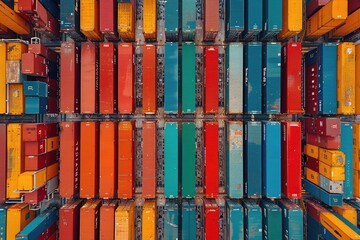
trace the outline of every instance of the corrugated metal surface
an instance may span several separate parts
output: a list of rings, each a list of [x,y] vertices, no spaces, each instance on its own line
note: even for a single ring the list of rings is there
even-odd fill
[[[219,191],[219,175],[218,171],[219,159],[219,154],[218,149],[219,143],[218,138],[219,134],[218,131],[219,127],[217,122],[204,122],[204,144],[205,160],[204,164],[205,172],[205,194],[207,198],[217,198]]]
[[[118,86],[118,112],[121,114],[128,114],[133,113],[134,109],[134,65],[133,60],[134,48],[132,44],[122,43],[118,45]]]
[[[166,198],[174,198],[178,197],[178,193],[179,171],[179,135],[178,124],[171,122],[166,122],[164,129],[164,139],[165,137],[164,144],[164,194]]]
[[[218,104],[219,106],[218,99],[219,92],[218,75],[218,47],[205,47],[204,54],[204,109],[204,113],[218,113]]]
[[[196,48],[194,43],[186,43],[182,45],[182,60],[181,73],[182,79],[181,77],[182,82],[181,87],[182,85],[182,113],[195,113],[195,109],[196,105],[195,101],[196,87],[196,64],[195,66],[196,59],[195,54]]]
[[[142,88],[143,103],[142,105],[143,109],[143,113],[151,114],[155,114],[156,110],[156,54],[156,47],[153,45],[146,45],[142,47],[143,52],[143,56],[142,71],[143,71]]]
[[[142,167],[143,165],[142,178],[142,194],[144,198],[155,198],[156,190],[156,132],[156,122],[144,121],[143,124],[142,136],[143,144],[142,146],[143,150],[142,157],[143,155],[143,162]]]
[[[178,53],[178,43],[166,43],[164,49],[165,49],[164,72],[164,112],[168,114],[174,114],[178,113],[179,103],[179,79],[178,60],[179,62]]]

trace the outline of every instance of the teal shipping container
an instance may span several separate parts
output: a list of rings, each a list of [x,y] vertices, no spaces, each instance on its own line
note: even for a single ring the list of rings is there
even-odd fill
[[[263,172],[262,177],[263,183],[262,188],[263,186],[262,196],[269,198],[281,198],[281,127],[279,122],[265,121],[262,124],[262,168]]]
[[[26,97],[25,100],[25,113],[28,114],[43,114],[47,113],[48,103],[48,98],[42,97]]]
[[[227,123],[226,140],[226,169],[227,167],[226,176],[226,192],[230,198],[243,198],[243,122],[239,122],[231,121]]]
[[[166,122],[164,129],[164,163],[164,193],[166,198],[174,198],[178,197],[178,175],[179,167],[178,169],[179,159],[179,150],[178,123]]]
[[[236,41],[240,35],[244,30],[244,0],[226,0],[226,13],[225,17],[226,23],[226,37],[227,41]]]
[[[225,103],[226,107],[226,112],[229,114],[239,114],[243,113],[243,43],[230,43],[226,49],[226,99]]]
[[[182,53],[181,72],[182,78],[181,76],[182,86],[182,113],[195,113],[196,105],[195,101],[196,89],[196,52],[195,43],[184,43],[182,46]]]
[[[48,86],[46,83],[38,81],[25,81],[24,84],[24,94],[25,96],[44,97],[48,97]]]
[[[1,204],[0,207],[0,239],[6,239],[6,228],[7,213],[7,209],[13,204]]]
[[[245,114],[261,114],[262,110],[262,44],[259,42],[252,42],[245,45],[244,66],[245,75],[244,92],[244,110]]]
[[[262,240],[262,211],[260,207],[255,201],[251,200],[246,200],[243,202],[244,208],[244,219],[245,239],[248,240]]]
[[[281,208],[274,203],[268,200],[262,200],[260,205],[262,209],[263,233],[263,239],[270,240],[277,240],[282,239],[282,212]]]
[[[303,179],[302,182],[303,188],[315,198],[324,203],[330,206],[341,206],[343,202],[343,194],[331,193],[329,193],[323,189],[314,184],[309,181],[305,179]]]
[[[246,122],[245,124],[244,153],[244,178],[245,194],[249,197],[261,197],[262,193],[262,131],[261,122]]]
[[[243,240],[244,238],[244,213],[243,206],[239,202],[231,200],[226,200],[226,217],[227,221],[226,228],[226,239],[233,240]]]
[[[191,198],[195,197],[196,191],[196,128],[195,123],[186,122],[182,124],[182,162],[181,160],[182,168],[182,196],[185,198]]]
[[[79,41],[85,39],[85,36],[81,33],[80,26],[80,0],[67,0],[62,2],[60,5],[60,30],[61,32],[65,32],[72,38]]]
[[[164,210],[164,239],[178,239],[179,216],[178,205],[176,201],[172,201],[166,200],[166,202]]]
[[[263,40],[273,37],[275,37],[282,29],[282,0],[264,0],[263,3],[263,31],[261,32],[261,36]]]
[[[183,200],[182,205],[182,227],[181,231],[182,235],[182,240],[191,240],[196,239],[196,229],[197,225],[196,218],[196,206],[194,200]]]
[[[263,48],[263,53],[262,66],[263,72],[262,95],[262,114],[280,114],[281,90],[281,44],[272,42],[270,43],[264,43]]]
[[[177,40],[178,36],[179,13],[178,9],[179,5],[179,1],[177,0],[173,0],[169,1],[165,1],[165,31],[166,39],[171,40]]]
[[[183,41],[192,41],[195,39],[196,25],[196,16],[197,10],[196,5],[196,1],[192,0],[182,0],[182,35]]]
[[[303,212],[301,208],[297,205],[289,200],[281,200],[277,203],[282,210],[282,223],[283,239],[302,240],[303,240],[304,236],[303,227]]]
[[[248,39],[257,36],[262,31],[263,27],[263,0],[245,0],[245,29],[243,35],[243,39]]]
[[[168,114],[174,114],[178,113],[179,80],[178,65],[178,43],[167,43],[165,44],[164,67],[164,112]]]

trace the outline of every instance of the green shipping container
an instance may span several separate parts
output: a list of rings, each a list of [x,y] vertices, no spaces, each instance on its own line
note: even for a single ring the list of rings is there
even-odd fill
[[[178,224],[179,220],[178,205],[176,201],[167,200],[165,205],[164,212],[164,239],[178,239]]]
[[[277,240],[282,238],[282,213],[281,208],[272,202],[268,200],[262,200],[261,203],[263,218],[263,239],[270,240]]]
[[[178,166],[179,158],[178,145],[179,147],[178,140],[178,124],[174,123],[166,122],[164,130],[164,164],[164,193],[166,198],[174,198],[178,197]]]
[[[244,219],[245,239],[248,240],[262,240],[262,211],[259,205],[253,200],[247,200],[243,202],[244,208]]]
[[[195,197],[196,191],[196,166],[195,168],[196,160],[196,130],[195,123],[183,123],[182,126],[182,171],[182,196],[185,198],[191,198]]]
[[[301,208],[297,205],[289,200],[281,200],[277,203],[282,209],[282,217],[283,239],[299,240],[303,240],[304,235],[303,230],[303,212]]]
[[[182,83],[182,113],[195,113],[196,104],[195,101],[195,97],[196,91],[195,86],[196,80],[195,82],[196,76],[196,68],[195,57],[196,59],[195,51],[196,51],[194,43],[186,43],[182,45],[182,79],[181,77]]]
[[[194,0],[182,0],[182,35],[183,41],[192,41],[195,39],[196,23],[196,10],[197,12],[196,5],[196,1]]]
[[[196,208],[194,200],[183,200],[182,205],[182,230],[181,228],[182,234],[182,240],[195,240],[196,238],[196,227],[197,222],[196,221]]]

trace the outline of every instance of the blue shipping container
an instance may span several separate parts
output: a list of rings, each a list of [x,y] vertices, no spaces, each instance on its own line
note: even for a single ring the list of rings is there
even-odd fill
[[[48,86],[46,83],[38,81],[25,81],[24,84],[24,94],[25,96],[44,97],[48,97]]]
[[[196,130],[195,123],[189,123],[182,123],[182,158],[181,162],[183,171],[182,172],[182,196],[185,198],[191,198],[195,197],[196,191]]]
[[[167,200],[165,205],[164,212],[164,238],[167,239],[178,239],[178,231],[179,219],[178,206],[177,202]]]
[[[53,0],[39,0],[40,2],[52,16],[56,18],[56,19],[60,19],[60,9],[58,4]],[[63,0],[62,3],[59,5],[65,4]]]
[[[341,194],[332,194],[327,192],[321,188],[315,185],[309,181],[305,179],[303,179],[302,182],[303,188],[308,192],[314,197],[319,200],[330,206],[341,206],[343,201],[343,195]]]
[[[243,38],[249,38],[253,37],[257,35],[262,31],[263,27],[263,0],[245,0],[245,30],[243,34]]]
[[[68,35],[75,40],[82,40],[86,37],[81,33],[80,28],[80,0],[62,0],[62,2],[60,5],[60,31],[65,32],[67,32]]]
[[[28,114],[46,114],[47,112],[48,102],[48,98],[40,97],[26,97],[25,100],[25,113]]]
[[[196,94],[196,79],[195,81],[196,75],[196,49],[194,43],[184,43],[182,46],[182,57],[181,70],[182,78],[181,76],[182,90],[182,113],[195,113],[196,105],[196,100],[195,102]]]
[[[164,72],[164,109],[165,113],[178,113],[178,88],[179,83],[178,64],[178,43],[165,43],[165,49]]]
[[[182,205],[182,240],[196,239],[196,208],[194,200],[183,200]]]
[[[226,217],[227,221],[226,228],[227,238],[225,239],[234,240],[240,240],[244,239],[244,217],[243,206],[239,202],[231,200],[226,200]]]
[[[274,122],[266,121],[262,123],[262,167],[263,171],[262,178],[263,189],[262,193],[263,197],[272,198],[281,198],[281,127],[279,122]]]
[[[250,200],[246,200],[243,202],[244,208],[244,219],[245,239],[248,240],[262,240],[262,211],[260,207],[255,201]]]
[[[244,0],[226,0],[226,16],[225,14],[226,20],[226,39],[229,41],[233,41],[237,40],[237,39],[244,30]]]
[[[192,0],[182,0],[182,37],[184,41],[192,41],[195,39],[196,23],[196,16],[197,10],[196,5],[196,1]]]
[[[303,212],[301,208],[297,205],[289,200],[282,200],[278,202],[279,207],[282,209],[282,221],[283,235],[283,239],[302,240],[303,240],[304,235],[303,228]]]
[[[176,40],[178,36],[178,22],[179,17],[178,4],[179,6],[178,0],[173,0],[169,1],[165,1],[165,30],[166,38],[169,39]]]
[[[344,198],[347,199],[353,198],[353,136],[353,128],[352,123],[341,122],[341,132],[340,147],[340,151],[342,151],[345,155],[345,172],[344,191]]]
[[[281,208],[272,202],[267,200],[262,200],[260,205],[262,209],[262,213],[263,219],[262,217],[263,225],[263,239],[272,240],[277,240],[282,238],[282,212]]]
[[[178,195],[178,172],[179,154],[178,150],[179,146],[178,139],[178,124],[174,123],[166,122],[164,130],[164,164],[164,193],[166,198],[176,198]]]
[[[271,37],[273,37],[279,33],[282,29],[282,0],[264,0],[263,4],[263,28],[264,28],[261,34],[262,38],[265,39]]]
[[[7,214],[7,209],[13,204],[3,204],[1,205],[0,206],[0,239],[5,240],[6,238],[6,232],[7,224],[6,226]]]
[[[9,8],[14,9],[14,0],[2,0],[2,2],[6,4]]]

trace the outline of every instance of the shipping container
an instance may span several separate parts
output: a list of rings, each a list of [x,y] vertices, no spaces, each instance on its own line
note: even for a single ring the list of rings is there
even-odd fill
[[[325,190],[330,193],[338,193],[343,194],[344,192],[344,181],[333,181],[327,178],[320,174],[319,177],[320,177],[320,181],[318,185]]]
[[[189,122],[183,122],[182,125],[182,134],[181,138],[182,143],[181,144],[182,150],[181,157],[182,155],[181,165],[181,169],[186,169],[186,171],[181,171],[182,175],[181,179],[182,179],[181,185],[182,187],[182,194],[183,198],[191,198],[195,197],[196,191],[196,133],[196,128],[195,123]]]
[[[72,39],[77,40],[83,40],[85,36],[81,33],[80,28],[80,0],[68,0],[66,4],[60,4],[60,31],[62,32],[66,32]]]
[[[244,225],[245,237],[244,239],[248,240],[252,239],[257,240],[261,240],[262,238],[262,210],[258,204],[255,201],[251,200],[247,200],[243,202],[244,208]]]
[[[46,153],[46,139],[43,139],[39,141],[30,141],[32,142],[25,141],[24,144],[24,151],[25,155],[39,155],[45,153]]]
[[[7,215],[7,209],[13,205],[14,204],[12,204],[6,203],[8,204],[4,204],[0,205],[0,239],[5,240],[6,238],[6,233]]]
[[[218,113],[219,103],[218,99],[219,97],[219,85],[218,81],[219,77],[218,52],[218,47],[205,47],[204,52],[204,113],[211,113],[215,114]]]
[[[262,196],[269,198],[281,198],[281,127],[279,122],[274,122],[266,121],[262,123],[262,187]]]
[[[122,2],[118,2],[118,17],[117,21],[118,27],[118,31],[121,38],[128,41],[133,41],[135,38],[135,13],[134,6],[132,3],[128,2],[124,3]]]
[[[360,223],[360,208],[358,200],[350,200],[346,201],[347,202],[345,203],[349,205],[356,209],[357,213],[357,221],[356,226],[359,227]],[[1,208],[0,210],[1,212]]]
[[[117,175],[118,177],[117,168],[118,159],[117,152],[117,132],[118,128],[117,126],[117,122],[100,122],[100,130],[99,159],[99,198],[108,198],[112,199],[116,196],[117,188]]]
[[[156,192],[156,122],[144,121],[142,128],[142,168],[142,196],[145,198],[155,198]]]
[[[338,167],[344,167],[345,165],[345,155],[343,152],[336,150],[330,150],[322,148],[319,148],[319,160],[324,163],[331,166]]]
[[[281,172],[282,180],[282,194],[289,198],[301,198],[301,122],[281,122],[282,128],[282,152],[281,156],[282,160],[282,174]]]
[[[117,49],[114,43],[108,42],[103,42],[105,43],[100,43],[99,52],[100,59],[99,64],[99,82],[100,80],[99,100],[100,104],[99,105],[101,114],[113,114],[117,112],[117,70],[116,68],[117,64],[116,53]],[[111,0],[107,2],[112,2]]]
[[[156,202],[153,200],[149,201],[145,201],[145,202],[142,209],[142,223],[142,239],[154,240],[157,239],[156,236],[156,222],[157,224],[156,216],[157,218],[156,209]]]
[[[44,45],[40,43],[32,43],[28,45],[28,53],[32,53],[43,56],[44,57],[48,59],[49,61],[54,62],[59,62],[59,54],[56,52],[48,48]]]
[[[117,208],[115,212],[115,239],[118,240],[133,240],[135,235],[134,228],[134,202],[132,201],[128,201],[126,202],[121,202]]]
[[[353,165],[354,170],[360,170],[360,165],[359,167],[360,161],[360,154],[359,156],[360,150],[360,124],[358,123],[354,123],[352,124],[353,128]]]
[[[244,12],[245,8],[244,4],[244,0],[226,0],[226,8],[225,6],[226,12],[225,16],[226,32],[226,39],[229,41],[236,41],[240,35],[244,30]]]
[[[7,125],[7,174],[6,172],[7,180],[7,185],[6,183],[7,189],[6,198],[15,199],[20,198],[20,193],[16,192],[18,185],[18,181],[19,175],[23,172],[24,168],[24,152],[22,140],[22,124],[12,123]]]
[[[321,212],[320,217],[320,223],[331,233],[339,239],[344,239],[348,240],[353,239],[360,239],[360,233],[359,229],[356,228],[344,218],[343,218],[339,215],[335,213],[325,212]]]
[[[101,0],[100,0],[99,5],[99,19],[100,17],[99,24],[99,29],[102,34],[109,40],[115,39],[119,38],[117,36],[117,10],[116,12],[117,6],[117,1]]]
[[[337,73],[337,98],[338,104],[337,113],[340,114],[350,115],[355,114],[355,47],[354,43],[348,42],[343,42],[338,45],[338,55],[337,62],[338,60]]]
[[[182,45],[181,66],[181,78],[182,94],[181,99],[182,109],[182,113],[195,113],[196,104],[195,100],[196,96],[196,58],[195,54],[196,48],[194,43],[185,43]],[[188,12],[188,10],[185,11]],[[184,12],[183,15],[184,17]]]
[[[245,69],[244,78],[244,114],[262,114],[262,44],[259,42],[252,42],[245,45],[244,58],[244,71]]]
[[[13,31],[14,32],[18,34],[23,34],[27,35],[31,33],[31,28],[29,23],[14,11],[10,8],[3,2],[0,2],[0,17],[2,20],[2,24]]]
[[[164,209],[164,239],[177,239],[179,238],[178,234],[179,222],[179,214],[178,203],[175,201],[171,201],[167,200]]]
[[[26,96],[43,97],[47,98],[48,96],[48,86],[46,83],[38,81],[25,81],[24,84],[24,95]]]
[[[262,200],[264,201],[261,201],[260,205],[262,209],[262,214],[263,232],[262,230],[263,235],[263,239],[273,240],[282,238],[282,212],[281,208],[274,203],[270,201],[266,200]]]
[[[359,9],[355,11],[355,12],[348,16],[344,23],[339,25],[330,32],[330,36],[335,38],[340,37],[346,36],[360,28],[360,22],[359,24],[360,15],[360,11]]]
[[[27,75],[22,74],[21,71],[21,61],[19,60],[7,60],[6,63],[6,82],[9,83],[22,83],[27,80]]]
[[[22,54],[27,52],[28,50],[28,45],[22,42],[10,42],[6,44],[7,48],[7,60],[22,60]]]
[[[80,199],[78,200],[72,200],[62,206],[59,211],[59,240],[75,240],[79,239],[80,217],[80,209],[82,205],[82,200]]]
[[[164,188],[164,194],[166,198],[178,198],[179,166],[179,136],[178,123],[170,122],[166,122],[164,129]]]
[[[18,183],[17,190],[20,191],[32,191],[36,190],[41,187],[45,185],[47,180],[46,177],[47,172],[46,169],[44,169],[34,172],[25,172],[21,173],[18,177]]]
[[[204,150],[205,158],[204,162],[205,174],[205,183],[204,181],[205,194],[207,198],[217,198],[219,191],[219,131],[219,127],[217,122],[204,122]]]
[[[281,90],[281,47],[280,43],[264,43],[263,46],[262,66],[263,72],[262,70],[263,75],[262,90],[262,112],[268,114],[280,114]]]
[[[243,157],[243,123],[241,122],[230,121],[227,123],[226,142],[226,165],[227,169],[226,174],[227,172],[226,179],[226,192],[230,198],[243,198],[243,166],[244,162]]]
[[[294,239],[301,240],[304,238],[303,225],[303,212],[301,208],[297,205],[289,200],[281,200],[277,203],[282,210],[282,224],[283,238],[288,239]]]
[[[279,35],[278,34],[282,29],[282,0],[266,0],[268,1],[263,1],[263,33],[262,31],[261,36],[264,40],[265,39],[272,37]]]
[[[318,134],[322,136],[326,136],[335,137],[340,135],[341,122],[339,117],[317,117],[319,118],[315,118],[316,127],[316,131],[315,134]]]
[[[314,145],[308,144],[307,143],[304,147],[304,154],[307,155],[307,156],[315,159],[319,159],[319,147]]]
[[[305,168],[304,170],[306,179],[318,186],[320,185],[320,174],[312,169],[310,168]]]
[[[204,27],[203,25],[204,33],[204,41],[214,41],[218,33],[219,29],[219,1],[215,0],[205,0],[203,4],[204,4]]]
[[[142,89],[142,93],[143,99],[142,108],[143,108],[142,112],[146,114],[156,114],[156,47],[153,45],[146,45],[142,47],[143,53],[142,72],[143,70]],[[152,0],[145,0],[148,1],[154,1]]]
[[[48,105],[47,107],[48,100],[47,98],[41,97],[25,97],[25,114],[45,114],[47,113]]]
[[[6,74],[3,74],[6,72],[6,68],[7,50],[6,43],[2,42],[0,42],[0,72],[1,70],[2,74],[0,74],[0,114],[5,114],[7,110],[6,109],[7,90],[6,85]]]
[[[351,223],[355,226],[357,226],[357,212],[355,208],[345,203],[344,202],[342,206],[339,206],[333,207],[333,209],[336,213],[340,215]]]
[[[262,193],[262,135],[262,131],[261,122],[246,122],[244,128],[245,133],[244,142],[244,192],[247,197],[261,197]]]
[[[330,206],[341,206],[343,201],[343,197],[342,194],[329,193],[324,190],[323,189],[307,180],[303,179],[302,181],[302,185],[304,189],[305,190],[309,193],[315,198],[324,203]]]
[[[45,185],[32,192],[26,193],[24,195],[24,202],[30,204],[38,204],[44,200],[45,200],[47,196],[47,192],[46,185]]]
[[[243,206],[239,202],[232,200],[227,200],[226,203],[226,220],[227,218],[226,227],[226,239],[235,240],[244,239],[244,213]]]
[[[99,239],[103,240],[110,239],[114,239],[115,235],[115,211],[117,207],[118,203],[117,200],[105,200],[100,208],[100,223],[104,223],[100,225],[100,237]]]
[[[80,103],[80,61],[79,63],[80,55],[80,45],[78,45],[74,42],[63,42],[61,45],[61,49],[60,76],[61,74],[60,89],[61,94],[60,103],[60,113],[66,114],[71,113],[79,113]],[[64,3],[60,6],[65,5]]]
[[[300,114],[303,112],[302,107],[302,87],[301,83],[302,75],[302,56],[301,51],[302,47],[301,43],[292,42],[285,44],[282,48],[281,78],[281,112],[289,114]]]
[[[204,199],[204,239],[207,240],[212,240],[219,239],[220,230],[219,227],[220,226],[219,221],[220,214],[219,212],[219,208],[215,200],[212,200]]]
[[[5,202],[6,198],[7,188],[7,128],[6,124],[0,124],[0,203]]]
[[[306,17],[309,18],[320,9],[330,1],[331,0],[307,0],[306,3]]]
[[[353,165],[353,155],[354,157],[353,150],[353,137],[352,139],[353,133],[353,127],[351,123],[343,122],[341,122],[341,143],[340,150],[344,153],[346,158],[345,165],[345,171],[344,192],[344,199],[348,199],[353,197],[353,170],[354,172]]]
[[[25,74],[30,76],[43,77],[47,77],[47,69],[46,60],[43,56],[32,53],[23,53],[22,56],[21,66],[21,70],[22,74]]]
[[[245,0],[245,15],[244,13],[245,21],[245,27],[243,35],[243,38],[246,39],[254,37],[258,35],[263,29],[263,1],[261,0]]]
[[[306,167],[313,170],[313,171],[318,172],[319,172],[319,160],[309,157],[306,157]]]
[[[118,87],[117,91],[118,93],[118,97],[117,101],[118,105],[118,112],[121,114],[129,114],[133,113],[134,109],[134,61],[133,63],[134,48],[131,43],[119,43],[118,46]]]
[[[98,59],[98,49],[96,43],[92,42],[83,42],[81,46],[81,77],[80,81],[81,87],[80,94],[81,99],[80,104],[81,104],[80,109],[80,113],[85,114],[93,114],[98,112],[99,102],[99,84]]]
[[[25,99],[23,93],[23,84],[19,83],[8,84],[8,109],[8,113],[12,115],[20,115],[24,114],[25,103]]]
[[[182,240],[192,239],[196,239],[196,208],[194,200],[183,200],[182,203],[181,221],[182,223],[181,230]]]
[[[282,31],[279,33],[278,38],[280,40],[284,40],[295,36],[299,33],[301,32],[303,23],[303,1],[301,0],[283,0],[282,11]]]
[[[179,0],[172,0],[174,1],[169,1],[165,2],[165,29],[166,39],[171,40],[177,40],[178,36],[178,32],[179,26],[178,27],[179,21],[179,9],[178,11],[179,4]]]
[[[355,48],[355,114],[360,114],[360,45],[356,45]]]
[[[80,3],[80,27],[81,31],[88,39],[93,40],[101,40],[102,37],[100,31],[99,26],[100,28],[99,17],[99,0],[81,0]]]
[[[179,60],[178,53],[178,44],[174,43],[166,42],[164,49],[165,53],[164,54],[164,112],[167,114],[177,114],[179,107],[179,73],[178,64]]]
[[[243,113],[243,43],[230,43],[226,49],[226,99],[225,103],[226,107],[226,112],[229,114],[239,114]]]
[[[145,39],[155,39],[156,37],[157,25],[156,27],[157,21],[157,5],[156,0],[144,0],[143,3],[143,32]]]
[[[35,211],[30,211],[29,206],[29,205],[25,203],[19,203],[12,206],[7,209],[6,220],[6,239],[9,240],[14,240],[16,239],[16,235],[30,223],[35,217]]]
[[[60,149],[60,196],[64,198],[71,198],[75,195],[79,193],[80,183],[80,176],[79,178],[80,170],[80,155],[80,122],[60,122],[60,141],[61,139]]]
[[[99,239],[99,235],[100,215],[100,208],[102,204],[101,200],[97,199],[92,199],[94,200],[88,200],[80,209],[80,229],[79,227],[80,235],[80,239],[85,239],[94,240]]]
[[[320,161],[319,164],[319,173],[323,175],[325,177],[333,181],[344,181],[345,179],[345,171],[344,167],[333,167],[324,163]]]
[[[190,0],[183,0],[182,3],[182,9],[181,14],[182,20],[181,18],[182,24],[182,39],[185,41],[192,41],[195,39],[196,27],[196,11],[197,13],[196,5],[196,1]]]

